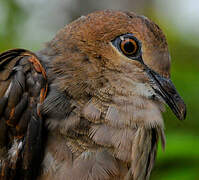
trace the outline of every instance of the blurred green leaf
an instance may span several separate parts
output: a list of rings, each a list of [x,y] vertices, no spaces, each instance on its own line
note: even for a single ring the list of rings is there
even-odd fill
[[[167,140],[167,144],[165,152],[163,152],[159,147],[158,153],[157,160],[151,179],[154,180],[179,180],[177,179],[184,180],[196,180],[199,178],[198,174],[199,170],[199,141],[198,143],[199,136],[197,136],[183,132],[176,130],[176,132],[168,132]]]

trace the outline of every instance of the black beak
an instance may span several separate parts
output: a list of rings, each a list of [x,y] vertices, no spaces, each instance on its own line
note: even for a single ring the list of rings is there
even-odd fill
[[[149,68],[146,65],[145,70],[149,76],[149,77],[152,82],[152,87],[159,96],[161,96],[171,109],[178,119],[183,120],[185,119],[186,115],[186,106],[183,100],[178,93],[175,87],[170,79],[160,76],[159,74],[153,71]]]

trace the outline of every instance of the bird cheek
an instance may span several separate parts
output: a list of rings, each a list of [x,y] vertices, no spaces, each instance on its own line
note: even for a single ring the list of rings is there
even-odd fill
[[[146,48],[143,47],[143,52],[142,54],[144,62],[148,67],[152,69],[156,72],[162,76],[163,76],[168,78],[170,75],[170,57],[168,51],[160,51],[153,48],[153,49],[148,48],[144,47]]]

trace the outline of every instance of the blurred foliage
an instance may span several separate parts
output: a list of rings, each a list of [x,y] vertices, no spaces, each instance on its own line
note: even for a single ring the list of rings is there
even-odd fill
[[[17,28],[21,25],[20,24],[26,19],[27,15],[24,10],[24,9],[20,7],[16,0],[7,0],[5,1],[1,0],[0,3],[1,5],[1,9],[5,11],[5,13],[3,14],[5,17],[2,21],[4,22],[0,22],[0,50],[4,50],[8,48],[14,48],[15,45],[18,40],[22,34],[19,33]]]
[[[199,99],[199,45],[193,44],[190,38],[179,34],[172,26],[169,22],[159,15],[155,14],[153,10],[153,6],[150,6],[150,9],[145,10],[145,14],[157,23],[164,31],[167,37],[172,61],[171,78],[180,94],[183,98],[187,105],[187,120],[180,122],[167,107],[167,113],[164,113],[167,141],[165,152],[161,152],[161,148],[159,148],[157,160],[151,179],[156,180],[199,180],[199,105],[198,107]],[[22,8],[19,5],[16,0],[8,0],[4,1],[2,0],[0,4],[2,9],[6,12],[5,15],[4,21],[0,22],[0,51],[16,47],[19,39],[23,32],[19,32],[17,28],[25,21],[28,20],[28,13]]]

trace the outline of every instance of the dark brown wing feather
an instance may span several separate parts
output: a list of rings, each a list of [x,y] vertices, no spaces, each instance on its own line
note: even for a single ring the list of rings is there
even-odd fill
[[[25,179],[32,179],[36,176],[38,164],[39,163],[42,150],[42,132],[43,126],[42,117],[40,114],[40,105],[45,99],[47,91],[47,80],[45,70],[44,68],[35,54],[29,51],[22,49],[13,49],[0,54],[0,180]]]

